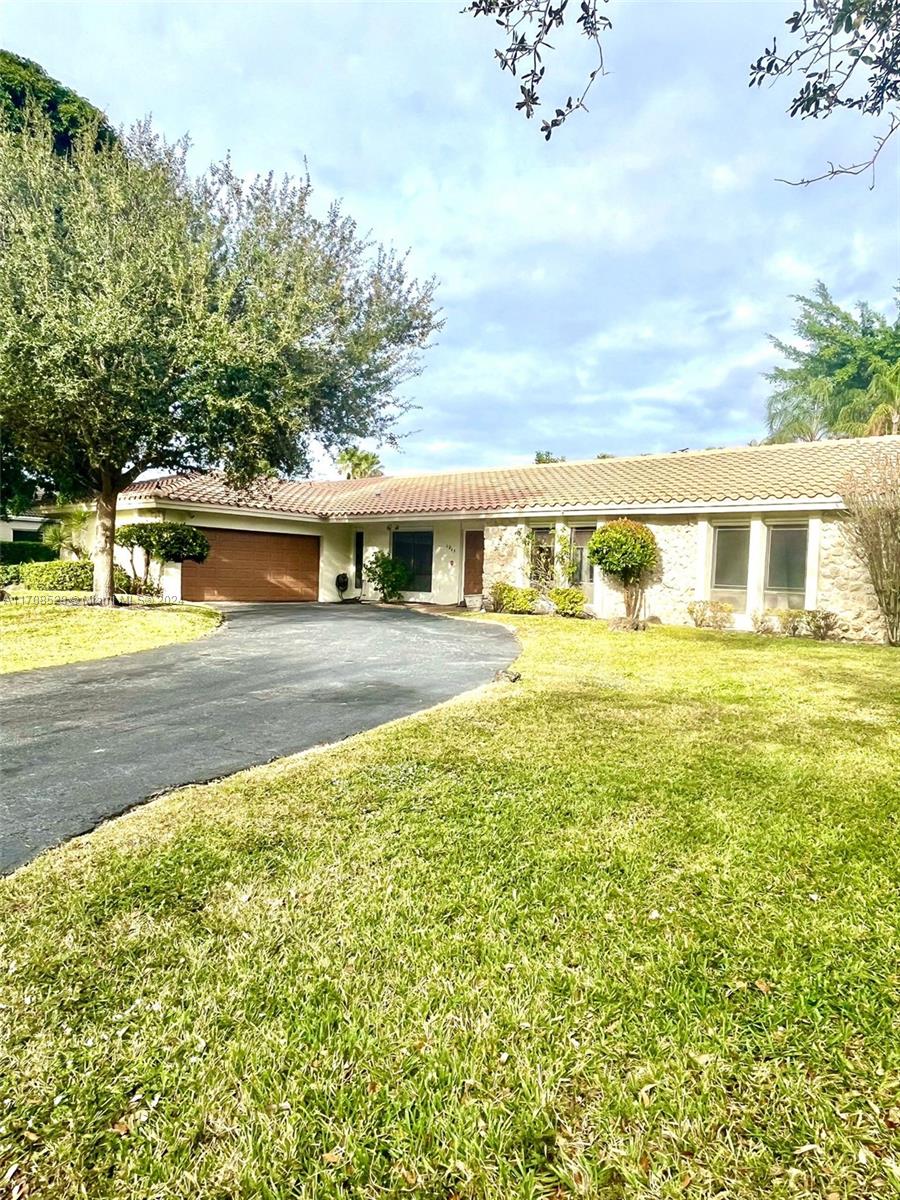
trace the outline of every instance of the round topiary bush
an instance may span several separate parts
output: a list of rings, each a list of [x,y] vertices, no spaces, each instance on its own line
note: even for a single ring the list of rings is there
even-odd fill
[[[643,595],[643,587],[646,577],[658,563],[658,547],[653,533],[645,524],[626,518],[610,522],[597,529],[590,539],[588,545],[588,557],[590,562],[622,585],[625,592],[626,619],[635,621],[639,616]]]

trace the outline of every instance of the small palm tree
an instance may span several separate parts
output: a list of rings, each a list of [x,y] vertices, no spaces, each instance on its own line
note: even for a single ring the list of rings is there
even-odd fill
[[[815,441],[828,437],[832,431],[832,400],[835,384],[832,379],[821,377],[810,381],[803,390],[795,389],[786,390],[771,398],[768,405],[769,443],[802,441]]]
[[[348,446],[340,451],[337,457],[337,465],[347,479],[352,479],[376,476],[381,476],[383,472],[383,466],[377,454],[352,446]]]
[[[843,407],[837,419],[836,428],[843,433],[858,437],[865,436],[878,436],[900,433],[900,363],[895,363],[875,374],[865,392],[859,391],[851,402]]]
[[[869,417],[866,427],[867,435],[900,434],[900,361],[873,376],[867,393],[876,405]]]

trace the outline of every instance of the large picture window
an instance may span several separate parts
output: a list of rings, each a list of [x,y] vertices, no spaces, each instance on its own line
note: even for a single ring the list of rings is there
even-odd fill
[[[405,590],[413,592],[432,592],[433,540],[433,531],[394,531],[392,545],[392,557],[404,563],[410,572],[411,578]]]
[[[749,557],[750,531],[749,525],[737,526],[719,526],[714,530],[711,598],[732,604],[736,610],[745,611],[747,606],[747,588]]]
[[[805,607],[808,526],[803,524],[790,526],[774,525],[769,527],[764,600],[766,608],[787,608],[800,609]]]

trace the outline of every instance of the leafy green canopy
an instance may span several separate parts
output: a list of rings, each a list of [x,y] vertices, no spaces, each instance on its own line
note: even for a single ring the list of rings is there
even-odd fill
[[[127,524],[119,527],[116,533],[116,543],[130,551],[139,547],[151,558],[163,563],[191,561],[202,563],[208,556],[210,548],[209,541],[202,531],[185,523],[164,521]]]
[[[627,588],[640,582],[656,565],[658,554],[657,543],[651,530],[641,523],[624,518],[604,524],[592,534],[588,544],[589,561],[600,568],[604,573],[617,579]]]
[[[889,431],[873,420],[880,405],[885,403],[886,385],[874,382],[900,364],[900,318],[892,322],[863,302],[853,314],[836,303],[823,282],[818,283],[812,296],[795,296],[801,310],[794,324],[795,340],[770,339],[787,361],[765,376],[773,388],[767,404],[767,418],[772,441],[810,440],[836,433],[854,436]]]
[[[53,132],[47,120],[29,123],[20,133],[0,128],[0,419],[16,455],[65,499],[99,498],[101,556],[107,565],[96,589],[109,598],[116,494],[146,469],[223,469],[232,484],[245,487],[261,475],[304,473],[313,437],[331,449],[368,437],[390,440],[392,425],[406,406],[395,396],[397,387],[417,370],[417,354],[437,325],[431,282],[420,285],[408,277],[405,259],[365,241],[336,204],[322,218],[312,213],[309,179],[240,178],[226,160],[195,180],[186,173],[186,143],[167,144],[144,122],[97,152],[94,129],[76,139],[66,160],[54,154]]]
[[[116,135],[103,113],[85,99],[50,76],[39,64],[5,50],[0,50],[0,124],[9,129],[21,131],[27,122],[29,111],[36,109],[46,116],[52,132],[54,152],[63,155],[68,154],[79,135],[88,130],[95,134],[98,145],[108,145],[116,140]]]
[[[42,113],[51,128],[54,153],[69,155],[75,138],[84,130],[96,131],[96,147],[113,143],[117,137],[102,112],[83,98],[51,77],[39,64],[4,50],[0,50],[0,127],[21,132],[34,112]],[[37,490],[51,481],[37,479],[16,451],[9,438],[0,426],[0,516],[24,512],[34,503]]]

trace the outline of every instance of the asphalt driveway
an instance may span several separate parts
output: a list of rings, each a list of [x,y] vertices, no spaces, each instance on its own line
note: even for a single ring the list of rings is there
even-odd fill
[[[127,656],[11,675],[2,680],[0,838],[0,871],[7,872],[41,852],[162,791],[193,782],[204,781],[347,736],[429,706],[488,681],[518,653],[511,632],[499,626],[450,620],[406,610],[361,606],[227,605],[225,625],[208,638]]]

